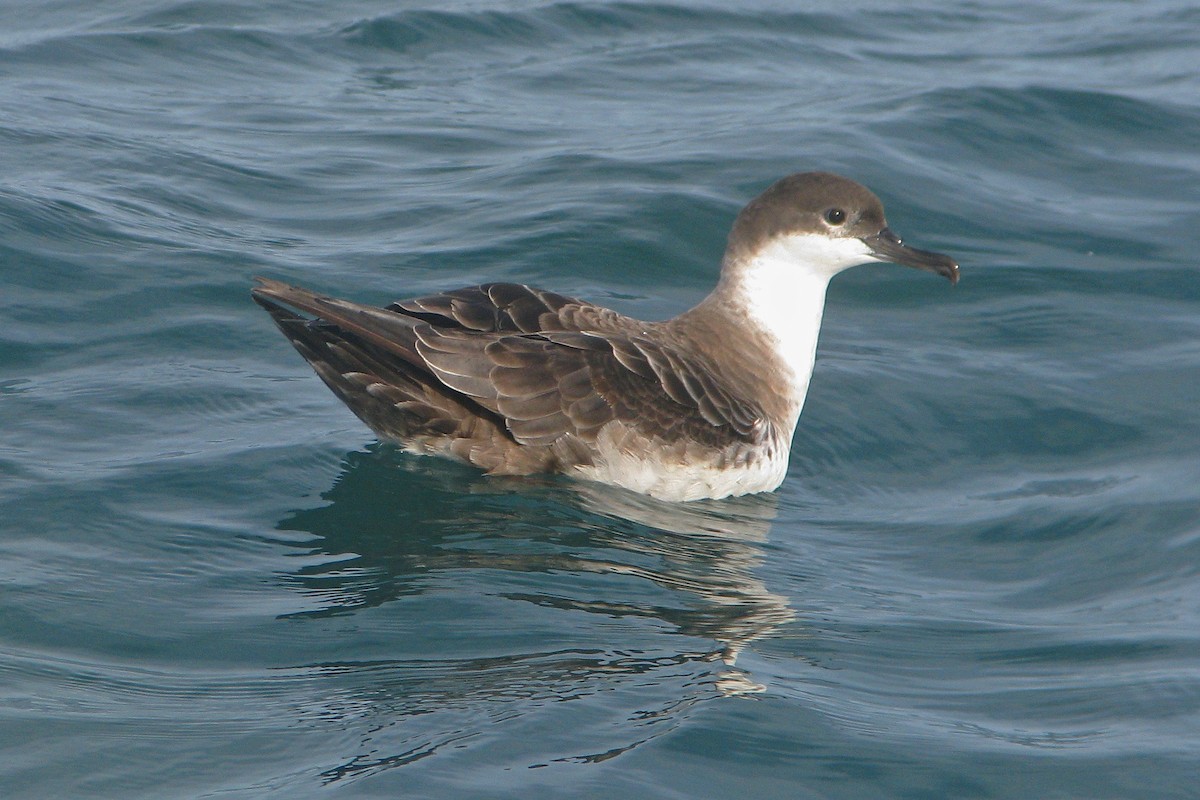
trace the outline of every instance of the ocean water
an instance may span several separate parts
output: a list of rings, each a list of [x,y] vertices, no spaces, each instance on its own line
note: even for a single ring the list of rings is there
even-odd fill
[[[0,794],[3,798],[1195,798],[1200,766],[1200,10],[1190,2],[747,3],[62,0],[0,4]],[[964,266],[959,286],[889,264],[858,267],[833,281],[815,374],[784,485],[771,495],[677,506],[553,478],[499,479],[381,445],[321,384],[247,295],[256,273],[375,303],[493,279],[533,283],[653,319],[676,314],[711,288],[727,228],[740,206],[781,174],[827,168],[863,181],[884,199],[893,228],[915,246],[952,253]]]

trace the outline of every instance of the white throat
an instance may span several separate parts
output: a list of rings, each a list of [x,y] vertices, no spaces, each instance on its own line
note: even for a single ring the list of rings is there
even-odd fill
[[[876,260],[866,245],[856,238],[837,239],[822,235],[781,236],[764,247],[754,256],[737,267],[736,291],[747,310],[749,319],[754,321],[761,330],[776,340],[776,351],[791,373],[789,377],[798,414],[807,392],[813,368],[828,283],[835,274],[851,266]]]

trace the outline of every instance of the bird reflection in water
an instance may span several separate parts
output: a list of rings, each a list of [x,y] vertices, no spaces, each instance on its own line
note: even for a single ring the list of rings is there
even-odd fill
[[[736,663],[746,646],[795,618],[784,597],[770,592],[756,573],[778,501],[771,495],[674,505],[611,487],[559,479],[486,479],[452,463],[399,475],[411,461],[385,447],[348,455],[343,471],[320,507],[295,512],[277,527],[313,535],[290,543],[306,563],[282,579],[305,595],[307,608],[284,616],[296,621],[358,615],[393,602],[400,605],[385,626],[394,634],[394,657],[352,662],[328,661],[298,667],[336,683],[322,707],[309,712],[325,720],[369,719],[371,747],[323,776],[330,781],[414,762],[488,731],[492,724],[531,714],[553,701],[586,699],[604,693],[604,714],[617,716],[587,735],[585,726],[574,725],[574,750],[550,761],[601,761],[619,755],[671,729],[687,709],[706,699],[757,694],[765,689]],[[418,729],[392,744],[393,754],[381,757],[380,732],[419,718]],[[352,639],[368,622],[356,622],[345,649],[358,650]],[[443,716],[449,724],[429,726],[427,716]],[[370,652],[378,652],[379,632],[372,631]]]

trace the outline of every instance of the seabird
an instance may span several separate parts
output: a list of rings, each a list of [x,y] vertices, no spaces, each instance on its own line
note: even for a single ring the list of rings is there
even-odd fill
[[[372,308],[260,277],[252,294],[318,375],[378,436],[412,452],[450,456],[496,474],[561,473],[630,489],[674,502],[774,490],[785,478],[792,438],[810,382],[828,281],[853,265],[882,260],[930,271],[957,282],[960,267],[949,256],[908,247],[888,228],[880,200],[864,186],[828,172],[793,173],[773,184],[739,213],[731,229],[716,288],[697,306],[666,321],[641,321],[578,299],[516,283],[489,283]]]

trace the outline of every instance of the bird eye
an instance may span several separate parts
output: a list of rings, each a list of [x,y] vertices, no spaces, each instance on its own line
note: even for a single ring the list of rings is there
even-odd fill
[[[846,213],[843,209],[837,208],[831,208],[824,212],[824,220],[831,225],[840,225],[844,223],[846,219]]]

